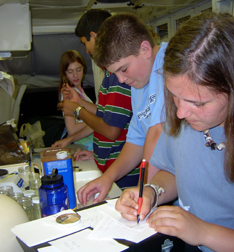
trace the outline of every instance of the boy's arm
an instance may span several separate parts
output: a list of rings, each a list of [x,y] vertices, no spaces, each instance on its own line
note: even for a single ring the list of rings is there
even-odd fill
[[[111,184],[124,176],[134,169],[141,162],[143,153],[143,146],[139,146],[128,142],[126,142],[123,147],[119,155],[115,161],[113,163],[105,172],[102,176],[104,176],[108,177],[111,182]]]
[[[81,107],[82,106],[88,111],[92,114],[94,115],[96,114],[97,106],[97,105],[88,101],[82,99],[81,98],[79,103]]]
[[[68,91],[69,95],[64,97],[64,101],[65,100],[67,99],[76,103],[78,103],[77,106],[78,107],[79,105],[85,107],[86,110],[95,115],[96,114],[97,106],[96,104],[92,103],[81,98],[79,94],[75,89],[70,87],[70,86],[67,85],[66,88]]]
[[[134,145],[134,144],[126,142],[123,147],[119,155],[112,165],[107,169],[103,175],[96,179],[86,184],[78,190],[77,194],[78,196],[79,202],[85,206],[88,198],[95,194],[99,192],[99,196],[92,202],[95,203],[103,201],[108,193],[114,181],[118,180],[129,172],[139,164],[141,160],[143,152],[143,146]]]
[[[79,118],[81,119],[90,127],[95,131],[108,138],[109,139],[113,140],[117,139],[120,135],[122,131],[122,129],[117,127],[111,126],[105,123],[102,118],[98,117],[99,116],[94,115],[84,108],[81,108],[79,112]],[[65,116],[73,116],[73,112],[74,112],[76,108],[80,106],[81,105],[77,103],[69,100],[63,100],[63,103],[58,104],[64,112]]]
[[[159,123],[149,128],[147,133],[144,146],[143,159],[144,159],[148,162],[147,177],[147,181],[150,181],[156,173],[157,173],[158,169],[151,165],[150,162],[149,162],[155,147],[156,144],[160,136],[164,126],[164,123]]]
[[[100,195],[95,199],[94,203],[100,202],[105,198],[113,183],[127,174],[135,168],[141,162],[142,158],[146,158],[148,162],[153,152],[156,143],[161,133],[163,127],[162,124],[158,124],[149,128],[146,138],[144,147],[127,142],[126,142],[123,147],[118,157],[113,163],[105,172],[102,176],[88,183],[79,190],[78,193],[79,201],[84,205],[86,204],[88,195],[92,194],[92,192],[100,192]],[[150,173],[151,175],[157,173],[158,169],[154,168],[149,165]]]
[[[113,182],[118,180],[131,171],[144,159],[148,161],[149,167],[148,169],[150,170],[148,176],[151,175],[151,178],[155,175],[158,170],[149,163],[149,161],[153,152],[155,146],[161,133],[163,128],[163,124],[158,124],[149,128],[146,137],[144,146],[141,146],[126,142],[118,157],[115,161],[107,170],[104,174],[105,175],[109,177],[112,181]]]
[[[116,140],[120,135],[122,131],[122,129],[114,126],[111,126],[106,123],[105,123],[103,119],[97,116],[92,114],[88,111],[84,109],[81,109],[79,115],[80,119],[81,119],[95,131],[107,138],[111,140]]]

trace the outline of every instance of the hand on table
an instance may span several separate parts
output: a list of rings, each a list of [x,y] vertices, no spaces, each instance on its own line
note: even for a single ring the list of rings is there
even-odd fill
[[[94,159],[94,155],[92,151],[84,150],[82,151],[76,152],[74,155],[74,160],[77,161],[93,160]]]
[[[64,148],[71,143],[69,139],[70,138],[64,138],[64,139],[56,141],[55,143],[50,146],[54,148],[56,147],[63,148]]]
[[[87,202],[91,197],[97,193],[100,193],[98,197],[93,201],[94,204],[100,202],[104,200],[110,190],[113,183],[107,176],[103,175],[102,176],[89,182],[79,189],[77,193],[78,197],[80,203],[85,206]]]
[[[206,222],[205,222],[189,212],[177,206],[160,206],[153,212],[147,220],[149,226],[155,229],[155,231],[165,234],[178,237],[189,244],[197,246],[202,244],[202,240],[204,236],[202,231],[206,230],[205,228]]]

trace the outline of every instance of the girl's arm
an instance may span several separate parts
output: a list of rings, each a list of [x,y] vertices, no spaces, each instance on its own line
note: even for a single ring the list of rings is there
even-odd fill
[[[80,131],[75,133],[75,134],[68,136],[68,137],[61,140],[56,141],[52,146],[54,149],[54,147],[58,147],[63,148],[75,141],[77,141],[92,134],[93,132],[93,131],[90,127],[86,126]]]
[[[64,116],[65,125],[69,136],[74,134],[79,131],[83,129],[86,125],[84,122],[77,122],[75,118],[70,116]]]
[[[180,207],[172,206],[161,206],[156,209],[150,216],[147,221],[151,227],[155,229],[155,231],[165,234],[178,237],[183,240],[187,243],[196,246],[202,245],[207,247],[214,251],[219,252],[229,252],[233,251],[234,245],[234,230],[217,225],[206,222],[200,219],[194,215]]]

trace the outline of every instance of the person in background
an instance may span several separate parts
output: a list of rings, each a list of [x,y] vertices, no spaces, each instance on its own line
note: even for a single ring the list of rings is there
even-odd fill
[[[96,9],[92,9],[88,11],[80,18],[80,19],[76,27],[75,32],[76,36],[79,37],[80,41],[85,45],[87,54],[91,56],[92,67],[94,78],[94,83],[95,89],[96,99],[98,102],[98,96],[100,87],[104,78],[105,70],[97,66],[92,57],[93,53],[96,36],[97,33],[99,28],[103,21],[110,17],[111,15],[108,11],[104,10]]]
[[[60,104],[65,115],[71,116],[75,110],[80,112],[75,116],[79,116],[88,126],[94,130],[93,152],[83,151],[74,154],[74,158],[77,160],[81,160],[94,159],[99,169],[103,172],[105,172],[118,156],[126,140],[126,136],[132,115],[131,98],[131,88],[124,83],[120,83],[115,75],[105,71],[105,77],[100,87],[98,103],[93,111],[90,111],[85,101],[70,88],[71,94],[70,100],[65,100]],[[80,39],[81,42],[85,45],[87,53],[92,57],[93,53],[97,31],[102,22],[111,16],[108,11],[95,9],[86,12],[79,21],[76,28],[76,34]],[[139,170],[137,167],[132,173],[124,177],[116,182],[121,189],[138,185]],[[71,141],[77,140],[81,138],[86,129],[85,127],[82,131],[72,136]]]
[[[133,116],[129,128],[126,142],[120,154],[115,161],[102,176],[84,185],[78,192],[78,197],[80,202],[85,205],[90,195],[99,192],[99,196],[95,199],[94,203],[102,201],[108,193],[113,183],[121,178],[130,172],[144,159],[148,162],[152,154],[155,145],[163,129],[163,123],[165,119],[162,113],[164,102],[163,86],[164,81],[162,73],[164,54],[168,44],[158,45],[155,44],[151,33],[145,23],[135,15],[122,13],[114,15],[103,22],[98,31],[95,43],[93,58],[98,65],[105,68],[116,75],[121,83],[125,82],[131,88]],[[148,180],[157,172],[146,166]]]
[[[61,56],[60,61],[60,76],[59,95],[59,99],[60,103],[68,93],[69,96],[68,86],[73,88],[85,101],[92,103],[92,101],[85,93],[82,87],[82,82],[86,73],[86,65],[80,53],[74,50],[69,50],[64,52]],[[72,116],[68,116],[64,115],[65,125],[66,127],[62,137],[66,135],[66,131],[69,136],[83,129],[87,125],[81,120],[76,119]],[[93,148],[93,134],[92,133],[88,136],[73,143],[84,145],[90,152]],[[57,145],[57,141],[51,146],[54,147]]]
[[[153,166],[160,170],[153,178],[150,184],[145,185],[143,193],[143,203],[140,216],[141,221],[150,212],[151,208],[161,204],[165,204],[178,196],[179,206],[170,206],[164,205],[157,208],[147,220],[148,224],[158,232],[177,237],[194,246],[199,246],[200,250],[205,252],[216,251],[233,251],[234,245],[234,148],[234,62],[234,18],[228,14],[203,13],[190,19],[181,26],[170,41],[166,50],[164,62],[165,81],[165,102],[167,119],[164,130],[159,139],[150,161]],[[124,191],[116,205],[116,209],[121,212],[122,216],[127,219],[136,221],[138,205],[139,188],[132,188]]]

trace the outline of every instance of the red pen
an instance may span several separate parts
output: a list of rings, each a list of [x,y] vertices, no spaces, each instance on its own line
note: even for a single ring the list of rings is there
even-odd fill
[[[140,219],[139,217],[140,215],[143,199],[142,200],[143,190],[144,179],[145,169],[145,161],[146,163],[145,159],[143,159],[141,164],[140,167],[140,174],[139,178],[140,184],[139,194],[138,203],[137,218],[137,224],[139,223]]]

